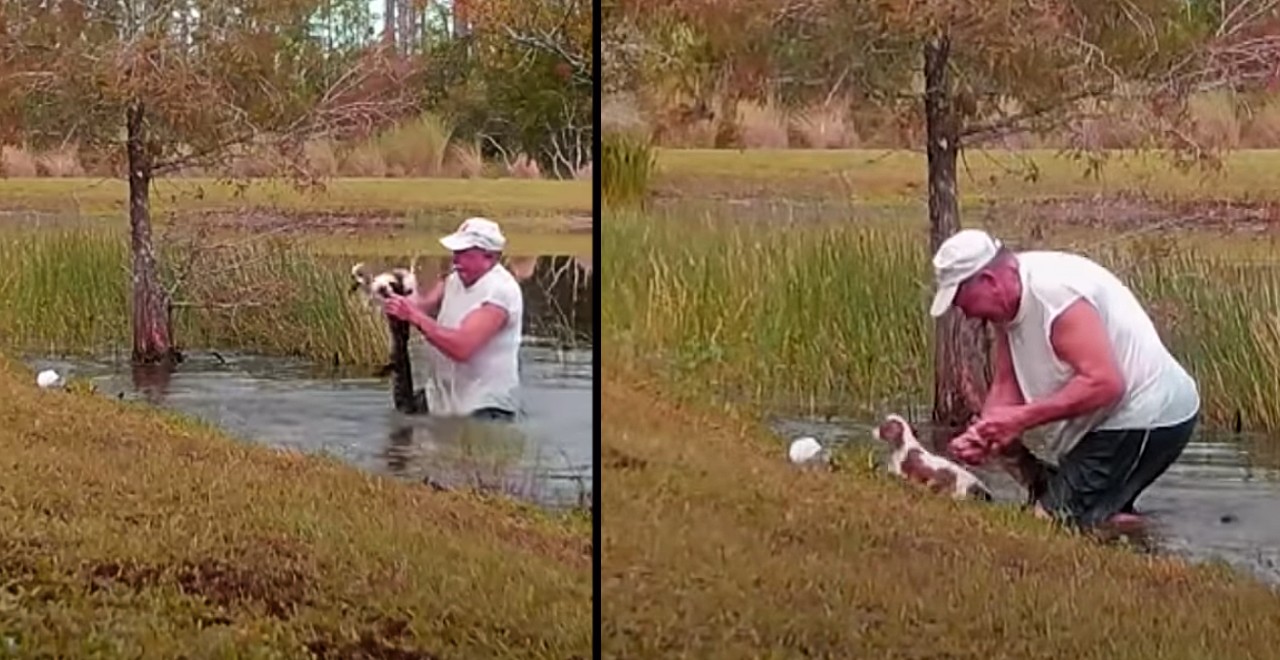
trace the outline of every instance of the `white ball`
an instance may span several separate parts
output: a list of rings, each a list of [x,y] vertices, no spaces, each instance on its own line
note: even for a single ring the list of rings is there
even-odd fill
[[[801,464],[806,463],[814,459],[820,455],[822,451],[822,447],[818,441],[812,437],[807,436],[796,439],[792,443],[789,450],[789,456],[791,461],[796,464]]]
[[[39,387],[44,388],[48,388],[57,384],[61,378],[59,376],[54,370],[48,369],[40,372],[37,376],[36,380]]]

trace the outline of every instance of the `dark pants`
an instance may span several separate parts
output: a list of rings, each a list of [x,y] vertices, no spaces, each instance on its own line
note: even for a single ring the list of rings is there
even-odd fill
[[[515,413],[504,409],[493,407],[483,407],[473,411],[470,416],[474,419],[481,421],[513,422],[515,418]]]
[[[1069,526],[1091,528],[1105,522],[1116,513],[1134,513],[1134,504],[1139,495],[1172,465],[1187,445],[1198,420],[1198,415],[1177,425],[1150,429],[1103,430],[1088,433],[1060,460],[1057,468],[1051,471],[1045,494],[1040,500],[1040,505],[1055,518]]]

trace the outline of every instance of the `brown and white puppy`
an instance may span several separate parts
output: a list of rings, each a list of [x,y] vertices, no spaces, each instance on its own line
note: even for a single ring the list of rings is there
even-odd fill
[[[888,467],[891,473],[913,482],[925,484],[934,492],[950,494],[954,499],[975,499],[992,501],[993,497],[988,488],[971,472],[957,463],[927,450],[919,441],[913,427],[900,415],[892,414],[886,417],[872,433],[875,438],[888,444],[892,449]]]

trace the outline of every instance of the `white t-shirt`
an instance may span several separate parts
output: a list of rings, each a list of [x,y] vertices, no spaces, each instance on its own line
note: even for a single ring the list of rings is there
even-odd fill
[[[480,408],[493,407],[519,413],[519,350],[522,339],[523,311],[523,295],[519,283],[503,265],[497,264],[470,287],[465,287],[456,272],[447,276],[437,322],[443,327],[457,329],[467,315],[487,302],[507,310],[507,320],[494,336],[465,362],[456,362],[427,342],[416,332],[411,347],[415,371],[415,381],[421,382],[431,415],[465,416]]]
[[[1056,460],[1074,447],[1081,437],[1092,430],[1137,429],[1175,425],[1192,417],[1199,411],[1200,401],[1196,382],[1164,346],[1151,319],[1128,287],[1106,268],[1082,256],[1060,252],[1033,251],[1016,254],[1023,288],[1019,312],[1007,329],[1014,371],[1026,401],[1043,399],[1059,391],[1075,373],[1072,368],[1057,357],[1049,340],[1052,321],[1073,302],[1083,297],[1099,311],[1126,386],[1122,399],[1113,408],[1047,425],[1046,451]]]

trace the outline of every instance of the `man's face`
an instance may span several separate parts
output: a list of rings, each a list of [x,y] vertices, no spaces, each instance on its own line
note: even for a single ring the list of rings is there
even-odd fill
[[[996,323],[1008,321],[1012,318],[1006,302],[1007,293],[994,273],[989,270],[983,270],[962,283],[957,290],[954,303],[966,317]]]
[[[452,263],[463,283],[469,286],[485,274],[496,261],[496,256],[480,248],[472,248],[464,250],[453,252]]]

